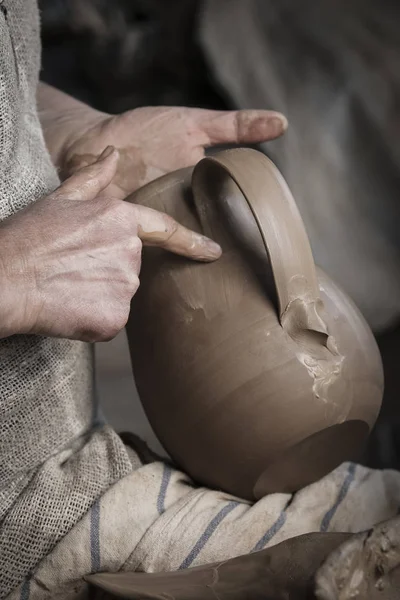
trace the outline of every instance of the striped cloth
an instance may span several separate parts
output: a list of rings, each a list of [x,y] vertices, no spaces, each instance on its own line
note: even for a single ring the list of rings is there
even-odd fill
[[[134,468],[133,472],[115,484],[94,504],[86,515],[58,544],[16,590],[8,596],[9,600],[43,600],[53,598],[60,600],[82,600],[88,597],[87,584],[82,580],[85,575],[101,571],[116,572],[122,570],[149,572],[177,570],[215,561],[222,561],[241,554],[257,551],[303,533],[335,531],[359,532],[398,514],[400,503],[400,473],[393,471],[376,471],[351,463],[344,464],[320,481],[294,494],[272,494],[253,504],[220,492],[196,487],[186,475],[161,462],[142,465],[138,463],[137,455],[130,451]]]

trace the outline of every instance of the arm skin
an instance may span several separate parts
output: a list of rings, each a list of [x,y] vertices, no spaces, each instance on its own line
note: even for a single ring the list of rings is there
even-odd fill
[[[41,81],[38,86],[37,97],[38,112],[44,135],[46,144],[50,153],[53,162],[58,168],[62,169],[62,162],[65,150],[68,147],[81,135],[85,132],[79,129],[84,120],[90,128],[89,121],[93,121],[93,125],[101,122],[107,115],[89,107],[84,103],[61,91]]]

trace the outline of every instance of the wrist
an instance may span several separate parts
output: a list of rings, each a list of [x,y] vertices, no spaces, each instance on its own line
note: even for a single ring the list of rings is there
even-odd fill
[[[39,83],[37,96],[38,106],[38,112],[46,144],[54,164],[62,172],[66,170],[67,159],[70,149],[80,137],[90,135],[90,130],[98,125],[111,115],[99,111],[44,83]]]
[[[68,175],[68,158],[75,143],[84,135],[86,136],[90,134],[90,130],[98,125],[104,119],[104,115],[98,114],[90,108],[86,109],[71,109],[62,115],[56,114],[52,115],[48,114],[48,125],[45,131],[45,140],[53,163],[59,171],[62,180]]]
[[[34,303],[34,288],[27,263],[17,255],[17,249],[13,249],[13,244],[8,242],[8,235],[4,234],[0,226],[0,338],[3,338],[22,333],[30,333],[33,327]]]
[[[12,290],[12,286],[1,261],[0,262],[0,290],[1,288],[0,297],[0,339],[19,333],[21,332],[18,314],[17,301]]]

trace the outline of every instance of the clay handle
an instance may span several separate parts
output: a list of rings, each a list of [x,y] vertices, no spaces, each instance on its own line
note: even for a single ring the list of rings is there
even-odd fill
[[[193,172],[192,185],[196,206],[205,199],[204,188],[207,182],[207,189],[210,189],[210,178],[215,177],[217,167],[219,178],[229,178],[236,183],[249,207],[257,224],[272,270],[277,293],[281,321],[291,302],[300,298],[307,303],[316,304],[319,300],[319,289],[315,266],[309,242],[302,219],[292,195],[284,179],[273,163],[263,153],[250,149],[235,149],[222,152],[213,157],[208,157],[200,161]]]

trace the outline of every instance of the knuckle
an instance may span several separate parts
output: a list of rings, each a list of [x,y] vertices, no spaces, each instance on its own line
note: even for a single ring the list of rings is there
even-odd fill
[[[130,297],[120,308],[120,310],[117,318],[115,319],[113,332],[115,332],[115,334],[119,333],[125,326],[128,320],[130,311]]]
[[[94,323],[84,328],[76,335],[76,339],[86,342],[91,343],[109,341],[115,337],[118,332],[115,332],[103,323]]]
[[[106,314],[102,311],[96,316],[96,320],[91,323],[89,327],[86,327],[84,337],[84,341],[95,342],[105,342],[114,339],[125,326],[129,316],[130,308],[130,298],[132,298],[125,293],[126,299],[109,303]]]
[[[124,273],[124,283],[122,295],[123,295],[123,304],[128,312],[130,307],[130,302],[132,298],[138,289],[140,284],[139,276],[138,275],[139,269],[131,266],[127,266]]]
[[[112,319],[109,320],[108,323],[102,325],[98,332],[99,337],[98,341],[109,341],[115,338],[118,334],[125,326],[128,318],[129,312],[128,310],[122,310],[120,309],[117,314],[113,315]]]
[[[96,340],[98,342],[107,342],[113,340],[118,334],[120,330],[121,329],[110,329],[109,331],[105,331],[98,334],[98,336]]]
[[[119,226],[125,234],[134,237],[137,232],[137,225],[136,220],[132,211],[132,207],[128,203],[116,198],[105,196],[101,196],[101,209],[106,218]]]
[[[119,214],[120,208],[120,201],[114,198],[107,196],[99,196],[96,201],[97,205],[101,211],[105,216],[114,218],[115,216]]]
[[[97,331],[92,334],[91,339],[87,340],[93,343],[94,342],[104,342],[111,341],[116,335],[117,334],[112,334],[105,330],[101,330],[103,331]]]
[[[177,222],[170,216],[166,214],[163,215],[166,231],[168,232],[168,236],[171,237],[177,230],[179,226]]]
[[[139,276],[135,273],[131,273],[129,285],[129,289],[130,299],[133,297],[139,288],[140,284]]]
[[[130,251],[133,255],[135,258],[137,255],[141,255],[142,249],[142,243],[139,237],[135,235],[131,235],[130,238],[129,247]]]

